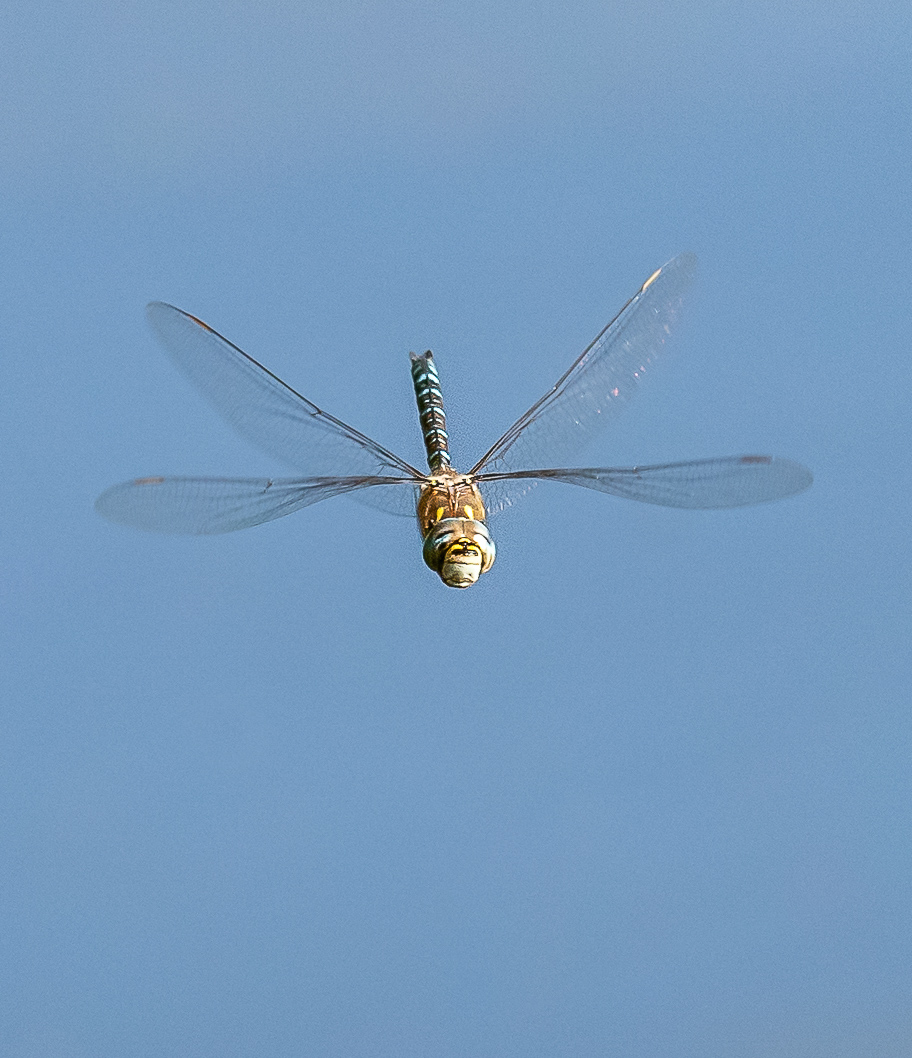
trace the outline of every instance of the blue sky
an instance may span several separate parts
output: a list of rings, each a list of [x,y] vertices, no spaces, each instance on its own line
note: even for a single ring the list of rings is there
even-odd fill
[[[3,385],[0,450],[5,496],[0,584],[2,1052],[16,1058],[552,1055],[693,1058],[900,1058],[912,1048],[912,904],[908,394],[912,16],[904,3],[418,4],[37,4],[0,14]],[[254,476],[289,473],[230,433],[155,347],[142,316],[146,301],[162,298],[202,317],[310,398],[415,463],[422,455],[406,354],[432,347],[442,377],[456,464],[468,465],[551,384],[656,266],[684,249],[700,256],[700,275],[669,354],[586,462],[623,465],[759,451],[794,457],[815,470],[813,490],[777,505],[726,512],[674,512],[566,488],[540,489],[494,523],[498,563],[470,592],[449,592],[423,565],[415,526],[342,498],[244,533],[204,539],[143,535],[102,522],[91,505],[106,486],[142,474]]]

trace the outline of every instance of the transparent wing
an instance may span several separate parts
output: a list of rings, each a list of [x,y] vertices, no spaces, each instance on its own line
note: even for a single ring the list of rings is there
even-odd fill
[[[419,482],[403,482],[412,486],[408,488],[372,488],[354,492],[351,498],[363,505],[382,512],[400,517],[415,518],[420,486]]]
[[[491,473],[492,479],[486,490],[491,514],[510,505],[534,484],[534,477],[492,478],[495,473],[567,464],[631,396],[641,378],[662,349],[678,313],[684,293],[695,275],[696,257],[683,253],[654,273],[557,382],[554,387],[513,424],[472,469],[472,474]]]
[[[811,472],[801,464],[787,459],[763,455],[746,455],[643,467],[619,468],[551,469],[515,472],[513,478],[519,480],[551,480],[578,485],[606,493],[660,506],[696,509],[731,508],[780,499],[800,492],[809,487],[813,479]],[[486,474],[478,478],[485,488]],[[490,484],[496,484],[496,476],[491,475]]]
[[[366,436],[317,407],[199,319],[172,306],[155,301],[146,308],[149,321],[174,363],[195,385],[232,427],[267,453],[283,461],[309,477],[330,476],[379,476],[413,480],[422,477],[419,471]]]
[[[334,496],[375,486],[380,490],[412,492],[401,479],[378,477],[358,477],[286,479],[222,479],[159,477],[142,478],[115,486],[105,491],[95,503],[96,510],[110,520],[144,530],[191,534],[218,534],[249,527],[285,516],[301,508]]]

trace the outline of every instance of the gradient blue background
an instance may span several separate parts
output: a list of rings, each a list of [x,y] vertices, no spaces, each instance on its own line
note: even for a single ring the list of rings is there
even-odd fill
[[[16,1058],[517,1058],[536,1055],[696,1058],[904,1058],[912,1052],[912,812],[909,261],[912,164],[912,13],[907,2],[600,2],[39,3],[0,13],[0,266],[2,541],[0,564],[0,1053]],[[433,347],[446,392],[456,463],[468,464],[546,389],[656,266],[683,249],[699,254],[702,272],[668,356],[586,463],[652,462],[759,451],[795,457],[816,471],[813,490],[785,503],[732,512],[674,512],[545,486],[494,524],[499,562],[471,592],[449,592],[422,565],[416,528],[342,498],[235,536],[195,539],[142,534],[103,523],[91,506],[105,486],[143,474],[254,475],[288,473],[229,432],[152,343],[141,311],[160,298],[200,315],[309,397],[414,462],[422,457],[406,353]]]

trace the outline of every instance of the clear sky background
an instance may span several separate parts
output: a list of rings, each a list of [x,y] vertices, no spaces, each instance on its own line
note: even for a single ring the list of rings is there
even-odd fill
[[[0,573],[0,1052],[13,1058],[647,1058],[906,1058],[912,1051],[912,692],[909,258],[912,196],[912,10],[907,2],[407,2],[37,3],[0,13],[0,467],[3,485]],[[105,486],[144,474],[254,476],[290,473],[231,433],[156,348],[142,318],[145,302],[162,298],[201,316],[313,400],[415,463],[422,455],[406,354],[432,347],[443,379],[456,463],[466,467],[553,381],[654,269],[683,249],[699,255],[702,269],[668,356],[584,463],[624,465],[761,451],[793,457],[815,470],[813,489],[781,504],[728,512],[677,512],[545,485],[492,524],[499,561],[470,592],[448,591],[422,564],[416,527],[342,498],[244,533],[202,539],[146,535],[104,523],[91,506]]]

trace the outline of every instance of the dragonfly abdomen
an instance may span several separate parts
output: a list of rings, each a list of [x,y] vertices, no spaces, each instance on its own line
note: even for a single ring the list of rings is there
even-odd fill
[[[446,419],[439,379],[431,350],[421,355],[411,354],[411,369],[429,467],[434,472],[451,466],[448,448],[448,437],[446,429]]]

